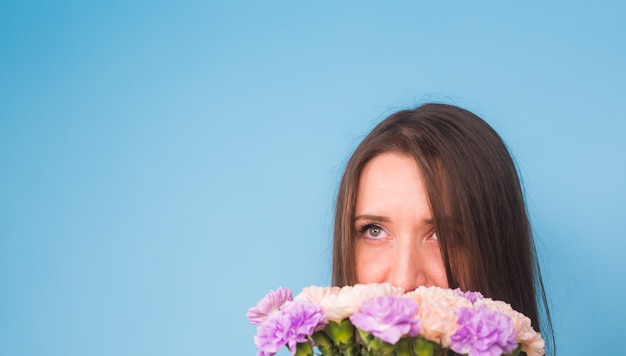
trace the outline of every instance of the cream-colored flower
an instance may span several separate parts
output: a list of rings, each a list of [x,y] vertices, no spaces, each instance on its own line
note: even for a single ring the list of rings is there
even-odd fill
[[[338,293],[340,289],[339,287],[326,287],[314,286],[310,286],[304,288],[301,293],[294,298],[294,300],[308,300],[315,304],[320,305],[321,300],[329,295],[333,295]]]
[[[456,331],[458,327],[457,323],[458,317],[455,311],[459,308],[465,307],[471,308],[472,304],[469,300],[459,295],[452,290],[436,287],[426,287],[422,286],[411,292],[406,293],[405,296],[415,301],[418,305],[417,317],[420,321],[420,334],[427,339],[439,343],[444,347],[449,347],[451,341],[450,338]]]
[[[534,332],[533,331],[533,335],[528,337],[524,340],[522,340],[522,351],[526,352],[527,356],[541,356],[545,355],[545,342],[540,333]]]
[[[364,301],[383,296],[401,296],[404,289],[395,287],[388,283],[381,284],[358,284],[354,286],[347,286],[342,288],[335,294],[330,293],[321,299],[320,304],[325,311],[329,321],[334,321],[338,322],[360,310],[360,306]]]

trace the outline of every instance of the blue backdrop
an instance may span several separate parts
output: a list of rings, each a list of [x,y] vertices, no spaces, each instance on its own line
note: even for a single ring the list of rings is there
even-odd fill
[[[354,1],[8,1],[0,3],[0,355],[252,355],[254,327],[245,320],[245,311],[269,290],[281,285],[297,291],[308,284],[329,285],[333,202],[342,167],[359,140],[379,121],[393,111],[433,100],[460,105],[481,115],[501,133],[515,157],[523,178],[551,304],[560,355],[595,354],[599,346],[607,353],[621,353],[626,315],[624,302],[626,167],[626,7],[619,1],[498,2]]]

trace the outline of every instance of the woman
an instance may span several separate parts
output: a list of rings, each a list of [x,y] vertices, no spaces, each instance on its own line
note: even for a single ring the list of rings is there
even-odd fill
[[[333,256],[333,285],[341,286],[359,283],[374,283],[389,282],[408,291],[422,285],[479,291],[487,297],[505,301],[530,318],[535,329],[543,332],[545,339],[552,341],[552,332],[546,299],[521,187],[514,163],[502,140],[490,126],[477,116],[461,108],[442,104],[427,104],[416,109],[397,112],[380,123],[360,144],[348,162],[338,193],[335,220]],[[546,324],[539,326],[539,307],[544,307]]]

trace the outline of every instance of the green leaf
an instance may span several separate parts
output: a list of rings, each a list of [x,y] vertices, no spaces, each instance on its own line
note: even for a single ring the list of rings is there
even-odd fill
[[[343,350],[343,355],[348,356],[362,356],[364,351],[360,344],[354,343],[353,345]]]
[[[388,343],[366,331],[360,330],[362,329],[357,329],[359,336],[367,351],[366,355],[379,356],[391,356],[395,355],[395,346]],[[408,352],[406,355],[409,356]]]
[[[411,356],[411,348],[410,341],[411,339],[404,337],[397,342],[396,345],[395,356]]]
[[[296,349],[295,356],[314,356],[314,354],[312,346],[310,342],[306,342],[302,343],[298,343]]]
[[[346,318],[339,322],[330,321],[325,328],[326,333],[332,340],[336,346],[343,350],[346,350],[351,347],[356,343],[355,331],[354,327],[348,318]]]
[[[413,339],[410,346],[411,346],[412,355],[419,356],[433,356],[442,355],[444,350],[442,350],[441,346],[431,341],[425,339],[421,337],[418,337]]]
[[[323,355],[332,356],[337,354],[339,350],[335,346],[332,339],[323,331],[316,331],[312,336],[313,341],[314,341],[316,346]]]

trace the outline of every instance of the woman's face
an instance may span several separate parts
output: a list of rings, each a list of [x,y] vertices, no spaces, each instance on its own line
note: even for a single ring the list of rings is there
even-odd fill
[[[448,288],[446,275],[426,194],[417,164],[413,158],[397,153],[384,153],[377,156],[367,163],[360,178],[354,222],[357,233],[355,245],[357,283],[377,283],[388,282],[407,291],[413,290],[422,285]]]

